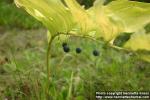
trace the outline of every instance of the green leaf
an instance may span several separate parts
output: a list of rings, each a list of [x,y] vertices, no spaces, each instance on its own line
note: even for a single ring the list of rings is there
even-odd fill
[[[71,12],[73,16],[77,26],[80,33],[81,34],[86,34],[90,31],[95,29],[95,27],[96,27],[94,23],[87,12],[86,11],[86,10],[77,3],[76,0],[64,0]]]
[[[72,15],[68,9],[64,6],[60,0],[15,0],[15,4],[16,2],[17,6],[22,7],[30,14],[38,20],[42,22],[49,30],[52,35],[56,34],[58,32],[67,32],[71,30],[73,26],[73,22]]]
[[[111,17],[113,16],[108,16],[108,13],[107,13],[109,10],[106,5],[105,7],[103,4],[105,0],[96,0],[94,4],[94,6],[89,9],[88,8],[88,12],[96,25],[96,30],[98,35],[95,36],[99,37],[99,36],[104,38],[105,41],[110,41],[110,42],[114,40],[118,34],[122,32],[122,23],[118,17],[115,16]]]
[[[150,34],[145,33],[145,32],[146,31],[142,30],[138,32],[133,34],[129,40],[129,42],[128,40],[124,46],[124,48],[128,48],[129,49],[137,52],[138,56],[142,59],[146,61],[149,61],[150,63]]]
[[[140,50],[145,50],[150,51],[150,34],[140,33],[136,33],[134,34],[133,34],[129,40],[124,46],[124,47],[135,51]]]
[[[130,38],[133,33],[120,33],[120,35],[116,37],[113,44],[116,46],[123,47],[124,45]]]
[[[122,1],[116,0],[117,1],[113,1],[106,7],[109,9],[107,13],[109,14],[107,15],[114,17],[114,16],[120,19],[121,19],[122,23],[124,28],[123,29],[124,32],[136,32],[132,35],[131,35],[130,39],[125,43],[124,42],[122,46],[130,50],[136,51],[143,50],[150,51],[150,34],[146,33],[144,29],[143,29],[150,21],[150,4],[148,3],[137,2],[133,1],[123,0]],[[138,53],[141,58],[147,61],[150,61],[150,54]],[[142,32],[141,30],[142,28]]]
[[[110,16],[112,15],[117,17],[121,19],[123,24],[124,24],[124,32],[135,32],[142,28],[143,27],[148,23],[150,22],[150,4],[148,3],[139,2],[124,0],[115,0],[117,1],[112,1],[107,7],[110,11],[108,13],[109,17]]]

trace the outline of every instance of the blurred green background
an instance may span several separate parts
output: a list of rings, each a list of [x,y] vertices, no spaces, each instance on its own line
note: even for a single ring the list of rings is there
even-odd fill
[[[95,42],[87,39],[77,38],[72,37],[66,41],[69,45],[70,49],[70,53],[67,54],[63,52],[62,46],[62,41],[57,38],[54,42],[52,46],[52,51],[53,51],[51,64],[52,66],[52,73],[53,81],[50,90],[53,96],[53,100],[66,100],[71,86],[72,88],[71,100],[95,100],[95,91],[114,91],[118,90],[139,91],[150,91],[150,63],[142,60],[135,54],[132,52],[120,51]],[[46,76],[45,58],[46,54],[47,43],[46,30],[43,25],[28,14],[22,9],[18,9],[12,0],[0,0],[0,100],[43,100],[40,98],[44,98],[44,93],[43,88],[45,84]],[[86,9],[90,7],[95,0],[78,0],[81,5],[85,5]],[[96,48],[100,53],[100,57],[94,57],[91,52]],[[75,54],[75,48],[79,47],[84,51],[79,55]],[[147,25],[145,30],[150,31],[150,25]],[[136,0],[142,2],[149,2],[149,0]],[[73,86],[71,83],[71,78],[73,72]],[[106,4],[113,0],[106,0]]]
[[[17,27],[18,28],[29,29],[34,28],[38,28],[42,26],[40,23],[30,16],[25,12],[20,9],[17,8],[13,1],[14,0],[0,0],[0,26],[1,26],[9,28],[13,28]]]

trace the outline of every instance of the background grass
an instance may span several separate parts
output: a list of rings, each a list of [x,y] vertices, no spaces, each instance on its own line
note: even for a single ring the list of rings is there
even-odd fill
[[[51,77],[50,92],[51,96],[50,99],[55,100],[95,100],[95,92],[98,91],[150,91],[150,63],[143,61],[137,56],[132,52],[120,51],[103,45],[103,43],[99,43],[86,39],[72,37],[64,41],[68,43],[70,49],[70,53],[64,53],[62,47],[62,42],[65,42],[57,38],[53,43],[52,48],[51,73]],[[46,35],[46,31],[40,23],[31,17],[26,13],[20,9],[16,8],[12,0],[1,0],[0,3],[0,42],[0,100],[8,99],[9,100],[45,100],[45,96],[44,91],[46,83],[46,71],[45,60],[47,44]],[[96,49],[100,52],[100,56],[96,57],[93,56],[92,51]],[[75,50],[79,46],[82,50],[82,54],[76,54]],[[85,2],[90,6],[92,3]],[[147,31],[149,30],[149,26],[146,26]],[[81,3],[85,1],[83,0]]]
[[[42,24],[40,23],[32,17],[27,14],[24,10],[20,9],[18,9],[12,0],[1,0],[0,3],[0,26],[6,27],[9,28],[13,28],[17,27],[18,28],[25,29],[38,28],[42,26]]]

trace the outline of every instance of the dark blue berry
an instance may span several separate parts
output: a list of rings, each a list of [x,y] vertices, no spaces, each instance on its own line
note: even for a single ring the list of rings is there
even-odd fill
[[[71,49],[67,46],[64,46],[63,48],[64,52],[68,53],[70,50]]]
[[[67,43],[65,41],[63,44],[62,42],[62,47],[68,46],[67,45]]]
[[[99,56],[99,51],[95,50],[93,52],[94,57],[95,56]]]
[[[81,48],[76,48],[76,53],[81,53],[82,52]]]

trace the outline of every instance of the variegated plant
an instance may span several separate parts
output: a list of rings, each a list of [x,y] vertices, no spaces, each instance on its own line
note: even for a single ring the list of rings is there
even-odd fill
[[[53,39],[57,36],[61,34],[70,35],[74,35],[81,36],[85,37],[86,36],[97,40],[101,38],[108,43],[115,47],[116,47],[114,42],[117,37],[124,33],[126,34],[131,33],[132,33],[131,37],[121,47],[121,48],[135,51],[139,50],[146,51],[146,53],[140,52],[139,55],[144,59],[148,61],[150,61],[150,34],[148,33],[144,30],[144,26],[150,22],[150,3],[144,3],[126,0],[114,0],[110,3],[107,5],[103,5],[105,1],[106,0],[96,0],[91,8],[85,9],[76,2],[76,0],[62,0],[65,1],[59,0],[15,0],[16,5],[25,9],[27,12],[38,20],[42,22],[48,29],[48,35],[49,45],[47,55],[47,64],[48,76],[50,76],[49,61],[50,46]]]
[[[144,26],[150,22],[150,4],[148,3],[144,3],[126,0],[116,0],[107,5],[103,5],[105,0],[96,0],[94,4],[91,8],[87,9],[85,9],[76,2],[76,0],[64,0],[65,4],[60,1],[62,0],[15,0],[16,5],[23,8],[30,14],[38,20],[42,22],[48,29],[49,30],[48,35],[48,39],[50,44],[54,37],[60,34],[72,35],[89,36],[96,39],[102,38],[109,43],[114,46],[114,42],[115,38],[123,33],[129,34],[127,33],[133,33],[130,38],[121,48],[125,48],[133,50],[133,51],[142,50],[150,51],[150,34],[146,33],[145,34]],[[145,54],[141,54],[144,59],[150,61],[150,54],[146,52],[146,56]],[[50,45],[49,48],[50,50]]]
[[[66,34],[71,34],[85,36],[90,36],[96,39],[100,38],[101,37],[106,41],[113,45],[113,43],[116,37],[122,33],[133,33],[131,37],[122,47],[136,51],[137,50],[145,50],[150,51],[150,34],[146,33],[145,34],[144,27],[145,25],[150,22],[150,4],[148,3],[144,3],[126,0],[116,0],[107,5],[103,5],[105,0],[96,0],[94,4],[91,8],[87,9],[85,9],[76,2],[76,0],[64,0],[65,4],[60,1],[62,0],[14,0],[17,5],[17,6],[22,7],[30,14],[38,20],[42,22],[48,29],[49,30],[48,35],[49,40],[57,34],[61,33]],[[146,56],[147,60],[150,60],[147,58]]]

